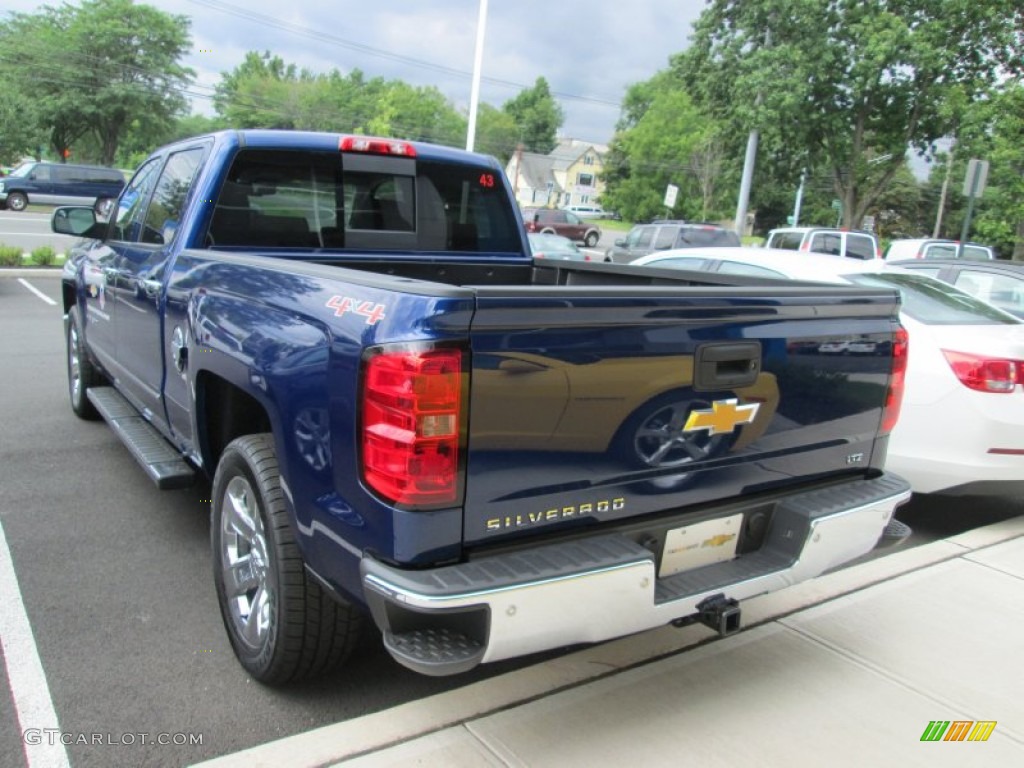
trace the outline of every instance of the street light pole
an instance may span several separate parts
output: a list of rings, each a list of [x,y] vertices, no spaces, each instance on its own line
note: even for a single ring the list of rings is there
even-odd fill
[[[488,0],[480,0],[472,82],[466,144],[467,151],[473,151],[475,146],[475,139],[477,115],[482,64],[483,48],[486,26]]]

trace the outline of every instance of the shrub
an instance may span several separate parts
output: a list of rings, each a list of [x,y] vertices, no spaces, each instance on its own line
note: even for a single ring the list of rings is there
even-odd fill
[[[56,258],[56,254],[53,248],[49,246],[41,246],[31,251],[31,259],[33,263],[39,266],[49,266],[55,263]]]
[[[13,246],[8,246],[0,244],[0,266],[8,266],[10,267],[22,265],[22,252],[21,248]]]

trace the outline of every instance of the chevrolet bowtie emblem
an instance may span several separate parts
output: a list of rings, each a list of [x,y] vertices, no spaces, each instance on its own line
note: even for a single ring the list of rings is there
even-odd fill
[[[759,409],[759,403],[739,405],[737,398],[712,402],[712,410],[695,410],[691,412],[682,431],[689,432],[703,429],[708,431],[709,435],[729,433],[735,430],[737,426],[752,423]]]

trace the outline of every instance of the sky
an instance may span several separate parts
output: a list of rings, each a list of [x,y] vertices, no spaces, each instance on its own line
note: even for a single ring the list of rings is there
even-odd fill
[[[317,72],[362,70],[367,76],[402,80],[412,85],[435,86],[461,110],[468,111],[481,0],[194,0],[153,0],[147,4],[191,19],[192,52],[183,62],[197,72],[192,111],[212,115],[211,93],[221,74],[237,67],[248,50],[269,50],[287,62]],[[705,5],[701,0],[488,0],[481,73],[480,101],[499,107],[543,75],[566,116],[559,135],[605,145],[611,139],[625,89],[667,67],[670,55],[686,48],[693,24]],[[12,11],[35,13],[45,4],[23,0],[0,0],[0,16]]]

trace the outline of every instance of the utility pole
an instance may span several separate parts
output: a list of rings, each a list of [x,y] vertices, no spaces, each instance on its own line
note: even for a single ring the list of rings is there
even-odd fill
[[[466,144],[467,151],[473,151],[475,146],[475,137],[483,52],[483,48],[486,26],[488,0],[480,0],[476,42],[474,58],[474,65],[472,81]]]
[[[746,219],[759,139],[759,132],[755,126],[750,132],[748,138],[735,221],[735,229],[738,236],[742,238],[746,231]],[[765,32],[764,47],[769,47],[771,43],[771,34],[770,29]],[[762,95],[759,91],[755,100],[755,105],[759,106],[762,100]]]
[[[951,142],[947,156],[946,171],[943,183],[941,189],[939,204],[932,236],[934,238],[939,238],[940,231],[947,197],[947,193],[951,175],[953,160],[953,145]]]

